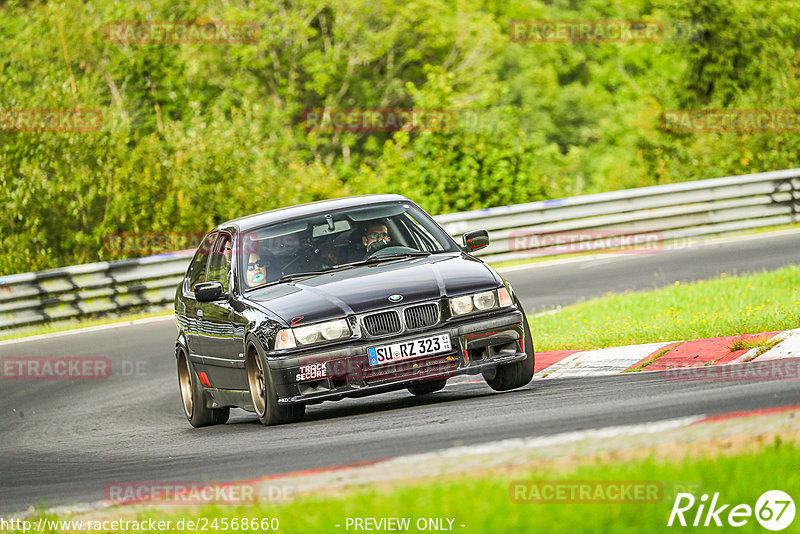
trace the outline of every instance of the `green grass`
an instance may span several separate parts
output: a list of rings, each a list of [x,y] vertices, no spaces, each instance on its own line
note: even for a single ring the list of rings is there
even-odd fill
[[[783,330],[800,327],[800,266],[790,266],[776,271],[740,277],[730,277],[724,274],[718,278],[684,285],[677,282],[671,287],[648,292],[612,295],[569,306],[556,311],[529,317],[530,324],[537,350],[588,349],[652,342],[686,340]]]
[[[651,357],[634,368],[628,369],[622,372],[639,372],[643,370],[648,366],[658,359],[662,356],[671,351],[675,346],[674,344],[670,344],[665,348],[659,351],[652,356]]]
[[[742,361],[751,361],[759,356],[772,349],[782,341],[781,339],[775,340],[763,340],[763,337],[761,343],[749,348],[755,348],[759,349]]]
[[[746,504],[753,507],[761,494],[768,490],[779,489],[795,496],[800,495],[800,471],[788,467],[795,464],[800,448],[796,443],[777,440],[773,443],[729,456],[716,456],[713,451],[675,461],[662,461],[652,457],[615,463],[589,461],[558,471],[552,468],[523,470],[503,475],[483,472],[477,475],[463,475],[381,487],[370,486],[366,489],[343,491],[334,496],[305,496],[287,504],[264,504],[236,507],[207,506],[193,510],[175,511],[150,509],[137,512],[138,519],[156,519],[171,520],[205,518],[210,522],[215,518],[278,518],[281,532],[287,534],[332,533],[354,532],[353,528],[345,530],[347,517],[409,517],[413,521],[409,532],[418,532],[413,525],[418,518],[452,518],[454,533],[487,533],[524,532],[573,533],[577,532],[614,533],[666,532],[676,486],[690,487],[699,502],[700,494],[720,492],[718,504],[731,503],[721,517],[723,521],[733,505]],[[601,504],[569,503],[520,503],[512,501],[509,491],[512,481],[575,481],[644,481],[662,483],[664,491],[654,503],[635,503],[614,501]],[[765,532],[752,516],[738,532]],[[698,508],[697,504],[685,515],[690,525]],[[114,517],[113,510],[103,516]]]
[[[777,344],[777,341],[772,341],[772,336],[760,337],[744,338],[735,339],[728,348],[732,352],[739,350],[758,348],[770,348]]]

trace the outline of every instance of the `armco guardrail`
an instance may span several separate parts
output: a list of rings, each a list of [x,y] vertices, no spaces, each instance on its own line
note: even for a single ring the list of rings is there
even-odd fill
[[[800,218],[800,168],[778,171],[640,188],[443,215],[436,218],[451,235],[456,236],[470,229],[485,228],[490,232],[491,244],[479,254],[489,261],[496,262],[563,252],[563,247],[548,246],[553,240],[534,238],[540,236],[569,234],[569,241],[586,241],[585,251],[601,249],[608,243],[617,244],[621,241],[612,237],[643,235],[662,241],[722,234],[761,227],[797,222]]]
[[[554,240],[545,237],[568,234],[573,247],[576,241],[585,245],[584,250],[595,250],[627,242],[622,237],[648,235],[648,242],[707,236],[800,221],[800,168],[779,171],[641,188],[442,215],[435,218],[455,238],[468,230],[486,228],[493,243],[478,254],[492,262],[562,253],[563,247],[553,246]],[[0,278],[0,329],[4,329],[104,312],[118,311],[135,306],[168,306],[191,258],[190,250],[132,260],[97,263],[33,273],[16,274]]]
[[[131,260],[94,263],[39,272],[10,275],[0,278],[0,329],[5,329],[99,313],[119,311],[136,306],[154,307],[169,304],[174,298],[176,288],[184,275],[192,256],[191,250]]]

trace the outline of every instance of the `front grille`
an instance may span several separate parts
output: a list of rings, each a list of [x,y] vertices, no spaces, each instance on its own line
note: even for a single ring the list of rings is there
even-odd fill
[[[402,328],[399,315],[396,311],[388,311],[365,316],[362,321],[364,327],[371,336],[382,335],[396,333],[400,332]]]
[[[404,312],[405,321],[407,329],[414,329],[432,326],[436,324],[438,320],[438,308],[437,304],[426,304],[422,305],[406,308]]]

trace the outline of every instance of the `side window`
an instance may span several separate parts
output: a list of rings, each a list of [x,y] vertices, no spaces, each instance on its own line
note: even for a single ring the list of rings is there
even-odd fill
[[[431,252],[435,252],[443,250],[443,248],[430,234],[421,224],[408,214],[404,214],[404,218],[400,220],[405,229],[410,233],[417,249]]]
[[[189,291],[193,292],[195,285],[205,281],[206,269],[207,262],[212,245],[216,236],[216,232],[207,236],[199,246],[188,272],[189,286]]]
[[[220,233],[214,245],[209,266],[208,281],[218,281],[222,283],[224,291],[229,291],[229,276],[231,268],[232,246],[232,240],[230,235],[226,233]]]

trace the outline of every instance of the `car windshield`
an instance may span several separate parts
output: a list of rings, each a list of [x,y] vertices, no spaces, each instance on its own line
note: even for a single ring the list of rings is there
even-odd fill
[[[406,200],[316,214],[307,217],[269,225],[242,233],[239,246],[242,253],[237,254],[242,287],[247,290],[262,286],[358,265],[401,258],[409,258],[445,252],[454,252],[459,250],[450,237],[421,209]]]

